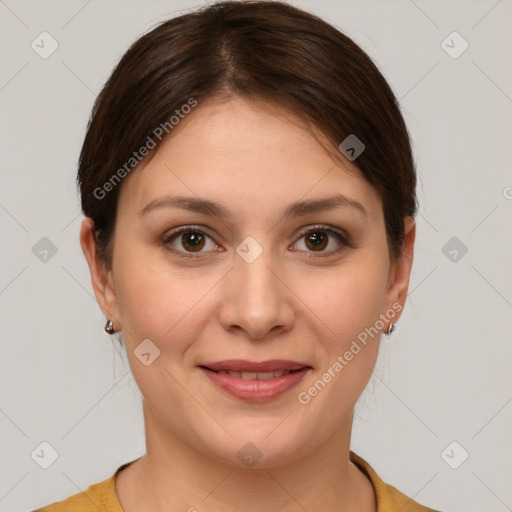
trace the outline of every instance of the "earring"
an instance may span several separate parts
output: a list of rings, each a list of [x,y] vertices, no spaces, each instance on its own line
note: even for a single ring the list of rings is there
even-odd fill
[[[385,335],[389,336],[394,331],[395,327],[393,323],[390,323],[390,324],[386,330],[384,332]]]
[[[112,320],[108,320],[104,328],[107,333],[111,335],[115,333],[115,329],[114,329]]]

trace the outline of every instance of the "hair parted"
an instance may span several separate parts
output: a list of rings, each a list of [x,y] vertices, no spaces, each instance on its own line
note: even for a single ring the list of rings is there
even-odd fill
[[[80,154],[77,181],[84,215],[93,219],[99,257],[110,267],[119,192],[122,178],[141,161],[138,151],[152,143],[147,160],[167,134],[172,137],[172,117],[181,118],[183,114],[210,98],[228,98],[236,95],[279,103],[307,122],[318,128],[339,154],[338,145],[350,135],[355,135],[366,147],[354,163],[363,175],[378,191],[382,200],[386,231],[392,257],[398,256],[403,246],[404,217],[416,215],[416,175],[409,135],[397,101],[390,87],[369,56],[353,41],[333,26],[314,15],[279,0],[230,0],[211,4],[163,22],[134,42],[120,60],[95,101]]]

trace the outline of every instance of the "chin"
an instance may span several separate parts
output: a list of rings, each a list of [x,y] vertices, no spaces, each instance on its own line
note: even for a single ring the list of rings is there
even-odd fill
[[[225,431],[216,435],[204,436],[203,449],[210,453],[212,458],[217,458],[237,468],[260,469],[268,469],[278,467],[292,462],[313,448],[320,440],[315,443],[307,437],[307,433],[302,430],[299,424],[294,429],[292,425],[278,426],[281,420],[274,417],[258,422],[253,420],[243,425],[241,420],[236,427],[231,423],[225,427],[234,437],[230,437]]]

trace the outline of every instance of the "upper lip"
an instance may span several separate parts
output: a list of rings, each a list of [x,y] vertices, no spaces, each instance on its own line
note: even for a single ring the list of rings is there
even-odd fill
[[[258,362],[243,360],[223,360],[225,361],[209,362],[199,365],[206,368],[217,371],[223,370],[237,372],[264,372],[286,370],[290,371],[303,369],[310,366],[306,364],[289,360],[270,360]]]

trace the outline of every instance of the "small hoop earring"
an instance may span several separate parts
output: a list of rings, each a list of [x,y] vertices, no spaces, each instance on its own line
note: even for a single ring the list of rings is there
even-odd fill
[[[386,330],[384,332],[385,335],[389,336],[394,331],[395,327],[393,323],[390,323],[390,324]]]
[[[115,329],[114,329],[112,320],[108,320],[104,328],[107,333],[111,335],[115,333]]]

